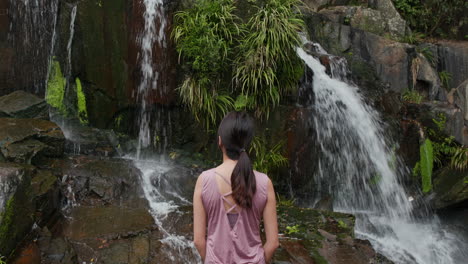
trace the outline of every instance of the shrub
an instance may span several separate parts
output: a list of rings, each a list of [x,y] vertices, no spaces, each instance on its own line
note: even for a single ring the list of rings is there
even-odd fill
[[[192,8],[186,11],[182,11],[175,14],[175,25],[172,35],[177,45],[177,49],[180,59],[182,56],[188,73],[183,83],[178,90],[182,100],[192,111],[196,119],[204,123],[207,127],[232,108],[233,100],[224,90],[220,89],[221,77],[230,65],[229,56],[232,52],[234,41],[240,32],[237,22],[238,18],[233,13],[235,8],[233,0],[198,0]]]
[[[459,39],[463,39],[468,25],[468,16],[466,16],[466,11],[468,8],[468,1],[464,0],[393,0],[396,8],[409,23],[411,28],[416,31],[421,32],[430,37],[454,38]]]
[[[304,25],[299,8],[300,1],[296,0],[268,0],[263,7],[258,7],[257,12],[251,17],[246,26],[246,32],[241,41],[239,48],[239,55],[235,62],[234,80],[243,95],[252,96],[254,101],[253,105],[261,106],[257,111],[258,115],[268,113],[270,106],[273,107],[279,103],[281,94],[297,85],[297,81],[303,72],[302,63],[297,56],[294,48],[300,44],[300,40],[298,32],[302,30]]]

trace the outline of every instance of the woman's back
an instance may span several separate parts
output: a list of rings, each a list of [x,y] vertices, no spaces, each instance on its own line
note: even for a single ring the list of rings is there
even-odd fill
[[[267,202],[267,190],[269,179],[265,174],[254,171],[256,182],[256,191],[253,197],[251,208],[241,208],[234,204],[231,193],[226,185],[229,183],[225,177],[214,169],[205,171],[201,174],[202,180],[202,191],[201,195],[207,218],[207,223],[208,227],[207,232],[206,256],[205,263],[227,264],[258,263],[265,263],[264,257],[264,253],[260,236],[260,222],[262,218],[263,211]]]

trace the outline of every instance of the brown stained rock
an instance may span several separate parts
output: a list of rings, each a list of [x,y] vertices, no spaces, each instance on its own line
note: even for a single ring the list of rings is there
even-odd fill
[[[297,264],[312,264],[316,263],[310,256],[310,254],[307,249],[303,246],[300,240],[281,240],[280,243],[280,247],[286,251],[289,255],[290,259],[290,263]]]
[[[72,240],[79,241],[101,238],[104,239],[111,239],[126,236],[132,236],[139,233],[144,233],[150,230],[154,229],[154,220],[146,208],[127,208],[115,206],[101,207],[88,207],[80,206],[72,209],[70,216],[71,220],[67,224],[64,229],[64,235]],[[92,245],[96,245],[96,241],[89,244]]]
[[[11,262],[11,264],[41,264],[41,253],[39,248],[36,243],[32,242],[24,248],[21,251],[17,256],[16,259]]]
[[[369,263],[369,259],[363,254],[354,248],[348,245],[344,245],[326,240],[322,241],[322,247],[318,250],[321,256],[323,256],[329,264],[346,264],[350,263],[357,264],[365,264]]]

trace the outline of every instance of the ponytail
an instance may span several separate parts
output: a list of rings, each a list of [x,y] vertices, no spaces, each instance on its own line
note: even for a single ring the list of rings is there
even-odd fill
[[[233,198],[238,205],[244,208],[252,208],[252,203],[253,197],[256,191],[256,179],[253,170],[252,163],[246,150],[249,146],[253,138],[254,129],[254,125],[253,121],[246,112],[238,112],[234,111],[227,114],[222,121],[218,129],[218,134],[226,151],[228,157],[233,160],[237,160],[237,164],[233,170],[231,177],[231,185]]]
[[[246,151],[242,149],[240,153],[238,161],[231,175],[232,193],[233,198],[238,205],[244,208],[252,208],[252,203],[253,197],[256,191],[256,181],[251,162],[249,157]]]

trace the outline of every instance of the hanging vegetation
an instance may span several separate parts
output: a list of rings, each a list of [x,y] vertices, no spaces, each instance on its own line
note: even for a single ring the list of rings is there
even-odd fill
[[[269,112],[270,107],[274,107],[279,103],[281,94],[289,89],[296,87],[298,79],[303,72],[302,63],[295,53],[295,47],[300,45],[300,39],[298,33],[304,26],[299,7],[300,1],[296,0],[268,0],[264,6],[260,7],[246,25],[246,34],[244,34],[239,47],[239,54],[235,62],[235,68],[234,79],[242,94],[253,98],[252,106],[257,106],[257,115]]]
[[[76,78],[75,82],[76,82],[77,99],[78,113],[78,117],[81,123],[83,123],[87,124],[88,122],[88,115],[86,103],[86,98],[84,93],[83,90],[81,82],[79,78]]]
[[[420,165],[422,184],[422,189],[424,193],[426,193],[432,190],[432,179],[433,161],[434,163],[433,154],[433,149],[431,140],[427,139],[426,139],[422,145],[420,147]]]
[[[178,90],[182,102],[187,105],[197,120],[204,124],[207,128],[216,124],[225,113],[231,110],[252,110],[259,116],[267,116],[270,109],[279,103],[281,94],[294,88],[303,72],[302,63],[295,53],[295,46],[299,45],[300,41],[298,34],[304,24],[298,7],[300,0],[266,0],[262,6],[256,6],[257,10],[246,24],[242,24],[240,19],[234,15],[235,3],[231,0],[197,0],[192,8],[175,14],[175,25],[172,35],[176,43],[179,56],[186,74],[185,78]]]
[[[62,114],[66,114],[66,109],[63,101],[65,92],[66,80],[62,73],[59,61],[54,59],[51,64],[50,76],[47,84],[46,99],[47,103],[53,107],[59,110]]]
[[[241,33],[236,21],[238,18],[233,14],[234,6],[234,1],[230,0],[215,1],[211,0],[198,0],[192,9],[175,13],[175,25],[172,35],[177,44],[177,50],[184,63],[187,72],[187,76],[178,90],[183,103],[189,107],[197,120],[204,123],[208,127],[215,122],[233,107],[233,100],[221,85],[223,74],[229,66],[230,62],[229,56],[232,52],[234,39]]]

